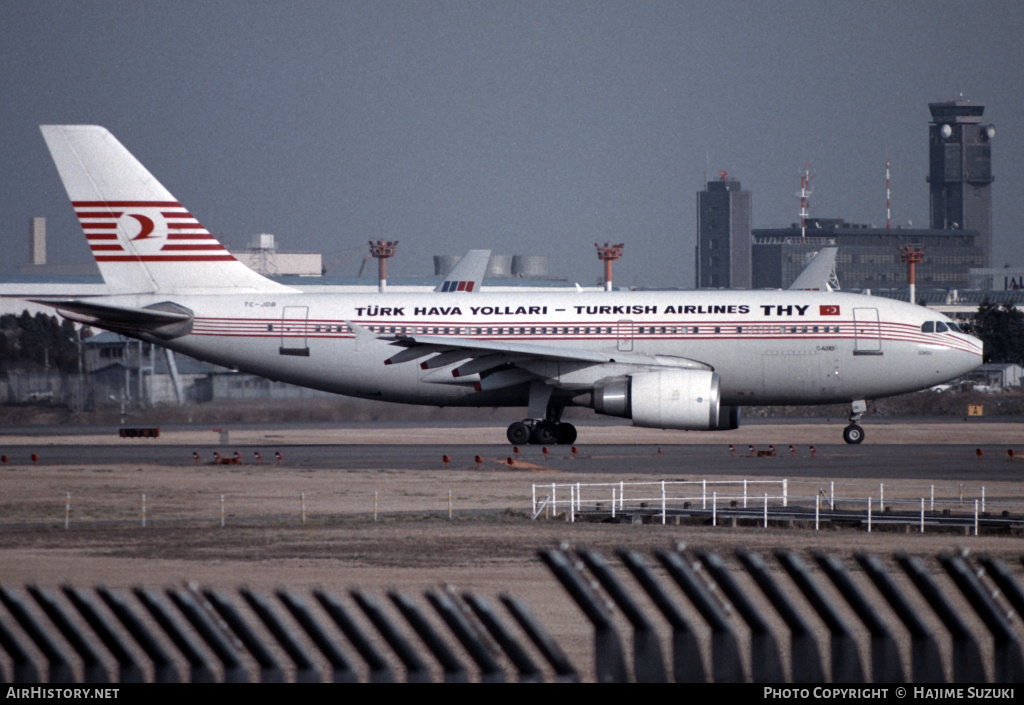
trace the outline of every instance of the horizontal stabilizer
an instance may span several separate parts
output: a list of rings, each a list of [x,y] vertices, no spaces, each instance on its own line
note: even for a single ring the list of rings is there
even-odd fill
[[[164,339],[170,339],[186,335],[192,330],[193,314],[189,309],[170,302],[164,302],[141,308],[130,308],[79,300],[61,301],[57,300],[33,299],[34,303],[50,306],[54,308],[64,317],[77,322],[103,329],[131,335],[148,334]]]

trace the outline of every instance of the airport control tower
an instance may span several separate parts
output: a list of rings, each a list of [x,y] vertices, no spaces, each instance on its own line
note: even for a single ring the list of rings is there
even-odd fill
[[[994,126],[983,123],[984,104],[961,100],[929,104],[932,120],[929,129],[929,177],[931,229],[940,230],[972,230],[978,233],[974,243],[982,250],[986,268],[991,266],[992,217],[991,198],[991,187],[993,180],[991,162],[991,141],[995,134]]]

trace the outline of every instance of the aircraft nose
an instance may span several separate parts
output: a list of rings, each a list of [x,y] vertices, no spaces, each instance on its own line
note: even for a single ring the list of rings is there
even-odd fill
[[[965,374],[975,369],[983,363],[983,341],[976,337],[965,334],[963,338],[965,345],[956,347],[955,354],[955,364],[957,368],[957,376]]]

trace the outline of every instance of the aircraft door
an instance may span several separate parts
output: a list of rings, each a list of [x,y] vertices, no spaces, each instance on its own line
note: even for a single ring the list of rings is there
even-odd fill
[[[874,308],[854,308],[854,318],[855,346],[854,355],[882,355],[881,334],[878,310]]]
[[[633,320],[620,320],[617,324],[617,350],[624,352],[629,352],[633,350]]]
[[[304,356],[309,356],[309,350],[307,342],[307,329],[308,307],[300,306],[285,306],[282,311],[281,329],[279,354],[283,355]]]

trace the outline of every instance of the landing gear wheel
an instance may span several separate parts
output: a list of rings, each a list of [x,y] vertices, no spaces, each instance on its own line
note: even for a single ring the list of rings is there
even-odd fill
[[[550,421],[541,421],[534,426],[533,433],[532,442],[536,444],[545,445],[555,444],[558,438],[558,425]]]
[[[514,445],[524,445],[530,443],[531,431],[528,425],[522,422],[515,422],[510,425],[507,430],[507,438],[510,443]]]
[[[844,428],[843,433],[843,439],[848,444],[859,444],[864,440],[865,434],[863,429],[860,425],[852,424]]]
[[[571,423],[560,423],[558,426],[558,444],[565,445],[572,445],[577,440],[577,430]]]

